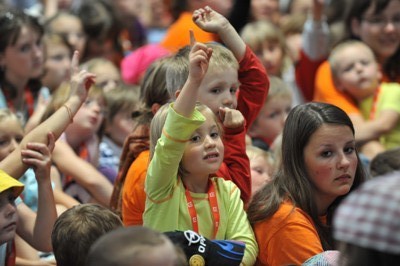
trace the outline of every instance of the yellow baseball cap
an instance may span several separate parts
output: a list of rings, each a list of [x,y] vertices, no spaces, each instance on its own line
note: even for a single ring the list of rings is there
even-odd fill
[[[7,174],[7,173],[0,169],[0,193],[1,193],[11,188],[13,189],[14,195],[16,197],[18,197],[20,195],[24,188],[24,184],[20,182],[14,178]]]

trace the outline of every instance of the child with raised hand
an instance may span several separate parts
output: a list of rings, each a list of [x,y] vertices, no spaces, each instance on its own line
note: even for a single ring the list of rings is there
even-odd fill
[[[145,189],[147,197],[145,211],[143,217],[144,225],[163,232],[177,230],[185,230],[190,229],[210,239],[232,240],[244,242],[247,246],[242,264],[247,265],[253,265],[258,249],[240,197],[240,193],[235,184],[222,178],[216,178],[213,174],[220,168],[224,154],[224,146],[221,139],[221,129],[217,118],[211,109],[202,104],[196,105],[200,90],[208,69],[212,49],[201,43],[195,43],[191,49],[189,56],[189,76],[175,103],[160,109],[156,114],[151,123],[150,151],[151,159],[145,183]]]
[[[245,152],[245,135],[249,127],[255,119],[262,106],[268,91],[268,78],[264,68],[254,53],[246,45],[226,18],[208,7],[194,11],[193,19],[198,26],[204,30],[217,33],[227,47],[215,44],[207,44],[213,48],[213,57],[210,62],[210,68],[200,87],[197,100],[206,105],[223,121],[224,129],[224,144],[226,149],[224,161],[217,174],[236,183],[241,191],[241,197],[245,203],[249,200],[251,193],[251,186],[249,162]],[[167,88],[171,97],[175,98],[177,93],[183,86],[188,76],[188,49],[184,48],[179,51],[171,62],[172,67],[167,70]],[[233,115],[239,117],[238,113],[245,117],[245,125],[235,122],[229,125],[223,120]]]

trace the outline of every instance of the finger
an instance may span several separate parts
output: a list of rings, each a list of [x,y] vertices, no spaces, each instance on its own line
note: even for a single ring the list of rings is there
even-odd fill
[[[224,107],[220,107],[219,110],[218,115],[219,113],[219,117],[221,121],[224,121],[226,113],[226,109]]]
[[[195,45],[196,41],[194,34],[192,29],[189,30],[190,40],[190,47],[193,47]]]
[[[76,50],[75,50],[72,58],[71,65],[71,74],[74,74],[78,72],[79,70],[78,65],[79,67],[79,52]]]

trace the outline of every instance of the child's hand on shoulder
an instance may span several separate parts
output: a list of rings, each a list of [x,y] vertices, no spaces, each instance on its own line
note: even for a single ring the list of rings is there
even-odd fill
[[[205,44],[197,42],[195,42],[192,46],[189,56],[189,78],[193,81],[201,82],[207,72],[209,64],[209,61],[211,57],[212,53],[212,48],[208,48]]]
[[[95,74],[87,72],[86,70],[79,70],[79,52],[75,51],[73,55],[72,61],[71,64],[71,76],[70,80],[71,92],[70,96],[74,96],[75,95],[79,97],[79,98],[82,102],[86,99],[89,88],[95,83]]]
[[[226,107],[220,107],[219,110],[219,116],[222,123],[225,128],[228,128],[232,129],[242,127],[244,127],[245,120],[243,115],[242,114],[239,110],[233,109]]]
[[[48,180],[50,180],[50,171],[52,163],[51,157],[51,153],[55,146],[55,138],[51,131],[48,135],[48,145],[41,143],[37,143],[35,142],[31,143],[27,143],[26,149],[21,150],[22,161],[26,164],[33,168],[36,178],[38,182]]]
[[[207,5],[204,9],[202,8],[198,9],[193,12],[192,19],[197,26],[198,26],[205,31],[217,34],[219,34],[230,25],[229,21],[222,15],[215,11]]]

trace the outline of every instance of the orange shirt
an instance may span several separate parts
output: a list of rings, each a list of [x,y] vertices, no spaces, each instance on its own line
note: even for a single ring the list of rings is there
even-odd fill
[[[276,213],[271,217],[255,224],[254,230],[259,248],[259,252],[256,265],[300,265],[309,258],[324,251],[323,250],[319,236],[312,220],[305,212],[298,208],[294,208],[290,202],[283,202]]]
[[[149,160],[149,150],[144,150],[146,151],[141,152],[131,165],[127,173],[124,186],[123,185],[122,200],[122,212],[123,222],[126,226],[133,225],[142,225],[143,221],[142,216],[144,211],[146,196],[144,189],[144,184],[148,166]]]
[[[204,43],[214,41],[218,41],[217,35],[210,33],[204,31],[195,24],[192,20],[192,14],[189,12],[183,12],[179,17],[169,28],[164,38],[160,44],[164,47],[172,52],[175,52],[181,48],[185,46],[190,44],[189,32],[190,28],[193,31],[196,41]]]

